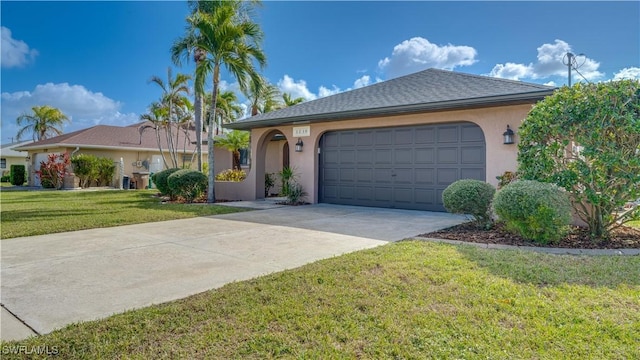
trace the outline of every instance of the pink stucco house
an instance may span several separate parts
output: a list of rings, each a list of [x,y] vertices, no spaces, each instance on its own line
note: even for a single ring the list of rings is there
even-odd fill
[[[542,85],[433,69],[423,71],[238,121],[225,126],[232,129],[249,130],[251,134],[251,167],[244,182],[235,185],[231,194],[223,187],[218,195],[247,200],[264,198],[264,178],[266,172],[275,172],[288,165],[295,169],[299,182],[308,194],[307,201],[355,205],[442,211],[441,192],[453,181],[464,178],[480,179],[496,185],[498,176],[517,167],[517,130],[534,103],[553,93],[554,88]],[[509,129],[515,133],[513,144],[505,143],[503,134]]]

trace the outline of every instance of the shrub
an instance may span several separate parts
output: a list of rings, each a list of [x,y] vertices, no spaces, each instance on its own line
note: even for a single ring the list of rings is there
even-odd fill
[[[64,178],[68,173],[68,168],[71,164],[69,153],[66,152],[62,154],[58,154],[52,153],[48,155],[47,161],[42,161],[40,164],[40,170],[35,172],[40,179],[42,187],[49,188],[61,189],[64,183]]]
[[[221,181],[225,181],[238,182],[243,181],[246,177],[246,172],[243,170],[228,169],[221,172],[216,175],[215,180]]]
[[[24,165],[11,165],[10,170],[9,180],[11,184],[16,186],[20,186],[24,184],[26,180],[26,170]]]
[[[107,186],[111,184],[115,173],[115,165],[112,159],[103,157],[98,157],[96,163],[96,181],[98,186]]]
[[[640,157],[638,152],[640,147],[640,80],[622,80],[590,84],[579,83],[571,87],[562,87],[533,107],[519,130],[520,141],[518,148],[519,173],[521,178],[557,184],[571,193],[575,213],[587,223],[593,238],[606,238],[611,230],[632,219],[633,213],[617,211],[627,202],[640,198]]]
[[[265,197],[269,196],[271,190],[275,185],[275,174],[271,173],[265,173]]]
[[[290,167],[284,167],[278,174],[281,180],[281,195],[284,196],[288,196],[289,194],[289,185],[296,180],[297,175],[295,173],[294,169]]]
[[[96,164],[98,160],[95,155],[87,154],[79,154],[72,157],[71,162],[73,166],[75,176],[79,177],[79,183],[80,187],[85,188],[89,187],[96,178],[97,177]]]
[[[158,190],[161,194],[168,196],[173,199],[174,195],[171,190],[168,184],[167,180],[170,175],[180,170],[179,168],[171,168],[156,173],[151,177]]]
[[[500,189],[514,181],[518,180],[518,176],[517,172],[506,171],[500,176],[496,176],[496,179],[500,181],[499,182],[497,188]]]
[[[10,175],[5,175],[0,178],[0,182],[10,182]]]
[[[172,193],[179,197],[184,198],[187,202],[191,202],[195,199],[203,195],[208,184],[208,180],[206,176],[197,170],[184,169],[173,172],[167,179],[168,185]]]
[[[288,204],[295,205],[302,204],[304,199],[307,195],[302,186],[298,183],[294,181],[290,181],[288,184],[288,192],[287,194]]]
[[[493,202],[494,211],[505,224],[508,230],[528,239],[544,244],[557,241],[565,235],[572,218],[571,213],[571,205],[568,194],[556,185],[529,180],[519,180],[507,185],[496,193]]]
[[[477,225],[482,227],[489,228],[492,223],[490,210],[491,208],[491,202],[495,193],[495,188],[491,185],[483,181],[470,179],[462,179],[451,184],[443,191],[442,198],[445,209],[452,213],[472,215]]]

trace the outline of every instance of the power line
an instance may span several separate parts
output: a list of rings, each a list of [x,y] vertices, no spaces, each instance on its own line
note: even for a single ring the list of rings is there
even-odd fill
[[[571,84],[572,74],[572,70],[576,71],[583,79],[589,83],[589,80],[578,71],[578,68],[582,66],[586,61],[586,55],[583,53],[576,55],[568,51],[563,58],[563,64],[568,67],[568,85],[570,88]],[[578,65],[576,57],[582,57],[583,59],[582,63]]]

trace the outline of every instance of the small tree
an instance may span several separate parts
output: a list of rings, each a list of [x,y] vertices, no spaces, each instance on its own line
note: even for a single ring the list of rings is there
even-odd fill
[[[40,170],[35,172],[40,179],[42,186],[50,188],[61,189],[64,183],[64,178],[68,173],[68,169],[71,164],[69,153],[67,152],[61,154],[52,153],[48,155],[47,161],[42,161],[40,164]]]
[[[249,132],[236,130],[234,130],[224,135],[226,136],[216,139],[216,146],[224,148],[232,153],[232,158],[233,162],[232,165],[234,170],[241,170],[241,157],[240,150],[248,148],[250,144],[250,136]]]
[[[522,178],[555,183],[571,192],[574,208],[579,217],[587,223],[593,237],[607,237],[612,229],[640,215],[640,209],[625,213],[617,212],[626,202],[640,198],[640,82],[635,79],[595,84],[577,84],[572,87],[564,87],[534,106],[519,130],[520,139],[518,159],[519,163],[518,171]]]

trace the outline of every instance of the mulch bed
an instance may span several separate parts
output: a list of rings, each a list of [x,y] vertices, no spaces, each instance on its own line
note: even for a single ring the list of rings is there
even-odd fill
[[[611,238],[607,240],[600,239],[592,240],[587,229],[577,227],[573,227],[568,235],[557,243],[544,245],[529,241],[507,231],[502,224],[496,224],[491,230],[479,230],[470,223],[465,223],[438,231],[419,235],[423,237],[436,238],[488,244],[498,244],[520,246],[531,246],[561,248],[590,249],[640,249],[640,229],[628,227],[621,227],[613,231]]]

